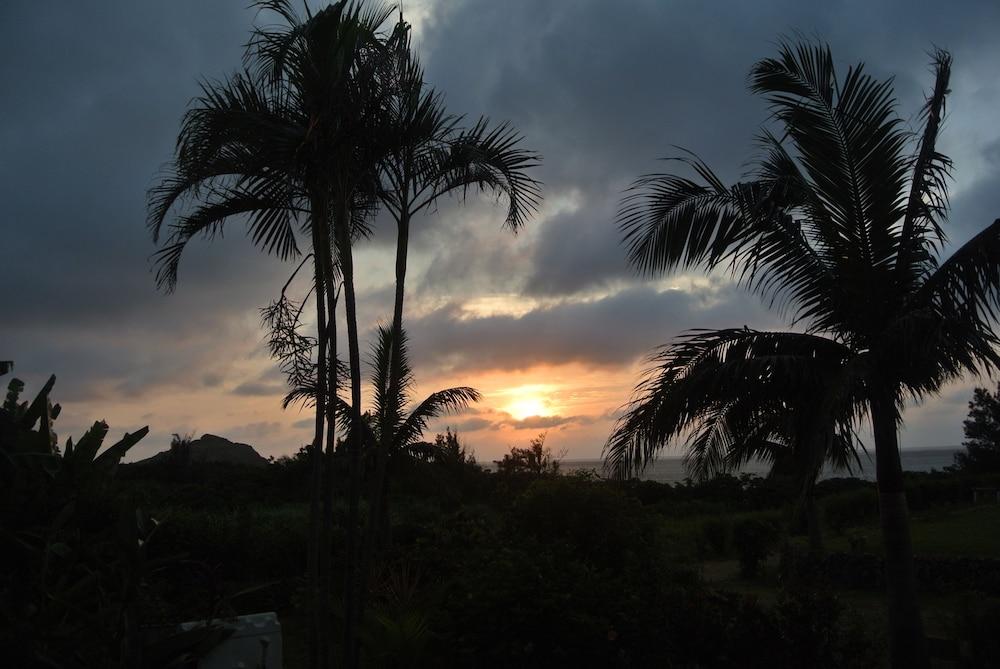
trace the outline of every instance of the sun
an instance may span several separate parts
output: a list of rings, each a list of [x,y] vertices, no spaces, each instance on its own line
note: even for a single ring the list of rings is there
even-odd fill
[[[539,396],[533,396],[529,395],[519,397],[508,404],[505,408],[506,412],[518,420],[523,420],[531,416],[542,416],[549,415],[551,412],[544,399]]]

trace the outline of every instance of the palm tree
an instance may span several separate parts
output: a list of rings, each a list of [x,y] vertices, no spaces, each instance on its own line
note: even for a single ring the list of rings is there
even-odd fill
[[[372,344],[371,353],[372,421],[364,423],[363,433],[375,452],[387,453],[389,459],[401,453],[408,453],[422,438],[431,420],[466,408],[469,404],[481,400],[481,394],[473,388],[460,386],[434,392],[418,403],[414,404],[412,394],[415,381],[408,354],[406,332],[402,331],[402,341],[395,343],[392,329],[380,325],[376,342]],[[386,505],[387,486],[372,486],[373,498],[382,496],[383,518],[388,512]],[[398,376],[393,380],[391,357],[394,351],[398,352]],[[338,405],[342,414],[347,415],[354,409],[341,400]]]
[[[482,117],[469,129],[460,129],[461,118],[446,113],[441,96],[426,85],[422,70],[411,49],[409,27],[400,17],[392,44],[390,100],[385,117],[384,134],[393,138],[393,148],[384,155],[379,167],[381,180],[380,199],[396,224],[395,290],[391,330],[393,342],[403,343],[402,326],[410,226],[413,218],[432,207],[443,195],[456,193],[464,197],[470,188],[506,197],[508,204],[505,224],[515,234],[536,210],[540,199],[540,183],[528,176],[527,171],[539,164],[539,155],[519,147],[522,138],[508,123],[492,125]],[[399,396],[402,376],[400,351],[397,345],[391,352],[387,394],[392,397]],[[375,488],[383,488],[388,454],[381,450],[376,453]],[[380,416],[382,433],[387,434],[398,418],[391,407]],[[386,499],[384,491],[373,498],[372,517],[379,517],[381,500]]]
[[[696,478],[705,479],[719,473],[737,470],[753,459],[772,464],[771,475],[791,478],[800,491],[799,501],[806,514],[812,549],[816,552],[823,550],[813,488],[825,463],[843,471],[860,462],[855,427],[859,405],[858,388],[846,388],[842,369],[850,353],[834,341],[808,334],[789,332],[764,332],[743,328],[716,330],[697,330],[684,334],[658,351],[628,410],[619,420],[605,448],[605,466],[615,478],[623,479],[641,472],[665,445],[685,438],[685,468]]]
[[[632,265],[645,272],[658,273],[678,268],[725,269],[745,287],[777,306],[808,334],[840,345],[848,356],[842,367],[846,387],[859,388],[861,404],[872,423],[886,565],[892,666],[927,666],[922,622],[917,601],[908,516],[897,434],[905,398],[921,399],[938,391],[944,383],[968,373],[979,374],[1000,364],[993,327],[1000,307],[1000,221],[995,221],[942,261],[950,161],[936,147],[950,77],[951,57],[941,50],[934,55],[935,83],[921,114],[922,131],[909,133],[896,112],[891,82],[875,80],[859,64],[838,79],[828,46],[782,43],[777,58],[763,59],[751,69],[750,90],[765,97],[783,134],[779,137],[765,129],[760,136],[762,155],[755,171],[745,180],[728,188],[707,165],[690,153],[683,158],[701,181],[671,174],[651,174],[636,180],[618,216]]]
[[[460,410],[481,399],[480,393],[472,387],[456,387],[434,392],[413,407],[412,397],[414,377],[408,358],[405,331],[401,331],[401,340],[396,344],[393,329],[379,326],[377,341],[372,346],[371,366],[372,370],[373,409],[370,421],[360,421],[365,439],[376,456],[386,463],[402,453],[407,453],[421,440],[430,420]],[[383,477],[374,477],[372,482],[365,552],[362,562],[361,578],[367,578],[375,546],[381,534],[387,538],[389,529],[389,478],[383,474],[388,464],[382,464]],[[357,603],[358,623],[363,619],[366,593],[362,590]],[[337,405],[344,416],[350,415],[354,408],[341,400]],[[397,367],[392,369],[392,357],[395,352]]]
[[[312,536],[309,571],[313,582],[314,614],[310,635],[311,667],[329,663],[329,651],[321,648],[327,636],[319,631],[329,617],[329,570],[323,564],[330,552],[332,476],[326,475],[323,522],[319,518],[324,423],[326,428],[327,464],[332,460],[336,414],[329,397],[336,397],[336,374],[329,373],[336,358],[336,272],[344,275],[353,371],[358,369],[356,321],[351,328],[354,307],[353,278],[349,247],[374,199],[359,184],[373,181],[373,146],[359,146],[359,138],[368,138],[378,110],[380,58],[386,40],[377,33],[390,14],[384,7],[367,11],[345,0],[300,19],[287,0],[262,0],[257,6],[277,14],[284,24],[273,27],[256,27],[244,56],[244,70],[221,81],[206,83],[184,118],[174,158],[160,184],[151,190],[148,222],[156,242],[164,241],[155,256],[157,284],[170,290],[175,287],[180,259],[188,243],[197,236],[215,237],[231,217],[243,218],[254,245],[285,260],[300,255],[300,236],[308,240],[313,261],[313,286],[317,324],[314,396],[317,418],[312,448],[313,466]],[[189,205],[168,227],[165,222],[175,207]],[[352,395],[359,404],[360,390]]]

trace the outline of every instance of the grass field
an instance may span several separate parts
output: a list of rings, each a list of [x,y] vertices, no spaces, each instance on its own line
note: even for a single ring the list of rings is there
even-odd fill
[[[914,553],[919,556],[950,557],[1000,557],[1000,504],[984,504],[976,506],[942,509],[913,516],[911,525]],[[841,536],[830,537],[829,548],[835,551],[846,551],[850,549],[849,536],[860,534],[865,537],[865,550],[874,553],[882,553],[879,526],[875,523],[855,528]]]

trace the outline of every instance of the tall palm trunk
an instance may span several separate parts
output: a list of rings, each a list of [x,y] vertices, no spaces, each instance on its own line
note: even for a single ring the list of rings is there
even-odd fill
[[[322,237],[316,217],[313,223],[313,245],[317,251],[314,255],[314,275],[317,322],[317,367],[315,401],[316,414],[314,437],[310,456],[312,467],[311,482],[309,544],[307,560],[310,585],[311,613],[309,632],[309,666],[313,669],[318,669],[326,664],[323,660],[326,656],[325,646],[327,636],[323,632],[325,621],[329,616],[324,603],[324,578],[329,569],[324,569],[323,548],[325,543],[324,526],[325,519],[321,518],[321,506],[323,474],[323,459],[322,454],[326,408],[327,350],[327,305],[325,300],[326,270],[319,243]]]
[[[340,218],[335,227],[337,253],[343,279],[351,387],[351,421],[347,443],[349,458],[348,508],[345,577],[345,666],[352,669],[358,666],[359,659],[358,634],[360,623],[358,607],[359,596],[362,586],[358,566],[358,555],[359,505],[361,482],[361,452],[360,433],[361,383],[359,344],[352,253],[350,242],[350,198],[345,196],[341,205]]]
[[[888,601],[891,666],[895,669],[929,667],[922,620],[917,597],[914,564],[907,505],[897,438],[897,411],[895,402],[889,393],[872,398],[871,409],[876,455],[876,466],[880,516],[885,554],[885,573]]]
[[[334,281],[334,264],[329,235],[328,221],[324,220],[319,232],[320,246],[316,247],[315,254],[323,256],[326,309],[329,317],[324,338],[327,342],[326,361],[322,373],[328,397],[325,407],[327,430],[326,436],[325,475],[323,486],[323,512],[321,538],[321,583],[322,613],[321,628],[323,655],[322,665],[327,668],[334,665],[334,645],[330,642],[334,637],[332,626],[333,622],[333,499],[335,477],[334,460],[336,437],[336,403],[338,383],[337,360],[336,316],[337,296]],[[324,219],[328,219],[328,210],[324,207]]]

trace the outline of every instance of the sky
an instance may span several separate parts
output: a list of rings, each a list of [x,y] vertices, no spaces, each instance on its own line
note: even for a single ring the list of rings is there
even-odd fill
[[[469,384],[484,393],[479,405],[431,426],[431,433],[449,426],[486,462],[544,432],[554,452],[568,458],[596,458],[653,349],[689,328],[739,326],[779,329],[785,321],[720,275],[637,276],[627,265],[614,219],[622,192],[636,176],[664,167],[657,159],[678,155],[675,145],[694,150],[729,181],[744,173],[767,109],[746,90],[746,75],[755,60],[773,55],[781,35],[801,35],[829,42],[841,69],[862,60],[879,77],[894,76],[900,116],[912,125],[931,79],[928,53],[935,45],[949,49],[956,58],[941,148],[955,160],[948,237],[957,245],[1000,216],[1000,41],[1000,2],[803,2],[405,0],[404,7],[430,84],[443,93],[452,113],[511,121],[544,159],[535,176],[544,182],[544,205],[518,236],[503,230],[504,205],[488,197],[445,201],[413,225],[407,291],[407,322],[419,398],[439,388]],[[155,249],[145,227],[146,193],[171,155],[181,116],[203,80],[223,77],[237,68],[256,13],[242,0],[47,2],[5,0],[0,9],[0,252],[0,359],[11,359],[30,392],[56,373],[55,399],[64,407],[56,426],[62,440],[105,418],[114,436],[149,424],[150,434],[131,454],[136,459],[166,448],[172,433],[212,433],[252,444],[264,455],[291,454],[311,438],[309,411],[282,410],[283,378],[267,354],[258,311],[277,295],[294,267],[254,251],[238,221],[231,222],[223,239],[193,242],[182,262],[178,289],[171,295],[156,291],[148,257]],[[969,379],[906,411],[902,443],[908,448],[959,444],[971,389],[994,381]],[[365,343],[376,326],[391,319],[393,234],[382,220],[373,239],[356,249],[360,319]]]

